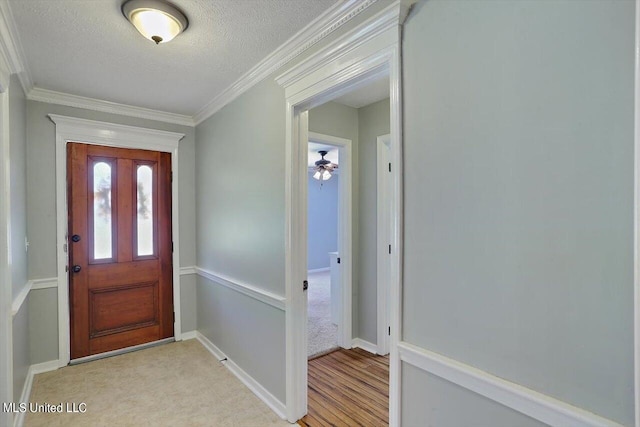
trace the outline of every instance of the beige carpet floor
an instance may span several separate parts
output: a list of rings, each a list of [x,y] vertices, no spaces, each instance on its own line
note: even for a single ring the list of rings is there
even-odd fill
[[[308,299],[308,343],[307,354],[309,358],[319,355],[338,348],[337,341],[337,325],[333,324],[331,318],[331,286],[330,271],[314,273],[308,274],[308,278],[309,286],[307,295]]]
[[[68,367],[35,376],[30,401],[34,403],[67,404],[86,404],[86,413],[27,413],[24,426],[221,426],[289,426],[290,424],[277,416],[196,340],[189,340],[150,348],[122,355]]]

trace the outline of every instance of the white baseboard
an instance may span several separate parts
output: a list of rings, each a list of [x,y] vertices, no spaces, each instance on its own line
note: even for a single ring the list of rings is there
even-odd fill
[[[323,267],[325,268],[314,269],[308,270],[308,274],[310,274],[326,272],[330,271],[330,267]]]
[[[352,341],[352,347],[354,347],[362,349],[373,354],[377,354],[377,345],[371,343],[365,340],[358,338],[354,338]]]
[[[620,424],[536,391],[508,381],[481,370],[406,342],[401,342],[397,344],[401,361],[425,371],[487,398],[544,423],[554,427],[622,427]]]
[[[55,370],[59,367],[59,360],[53,360],[47,362],[31,365],[28,370],[27,375],[20,398],[20,403],[28,403],[33,383],[34,375]],[[22,427],[24,422],[25,412],[19,412],[14,419],[14,427]]]
[[[183,331],[181,336],[182,340],[186,340],[195,339],[197,338],[197,331],[193,330],[193,331],[184,332]]]
[[[227,358],[221,350],[206,337],[200,333],[196,331],[196,337],[200,343],[212,353],[218,360],[228,359],[222,363],[246,386],[260,399],[281,418],[286,420],[286,406],[274,396],[258,382],[230,359]]]

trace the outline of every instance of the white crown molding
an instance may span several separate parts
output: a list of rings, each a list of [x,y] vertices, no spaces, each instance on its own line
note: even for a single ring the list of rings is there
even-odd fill
[[[28,100],[73,107],[145,119],[193,127],[208,118],[259,82],[350,21],[378,0],[349,0],[337,3],[289,39],[243,75],[239,79],[199,110],[193,117],[185,115],[167,112],[113,102],[35,87],[26,63],[23,49],[19,39],[13,15],[7,0],[0,0],[0,90],[4,90],[8,76],[3,75],[1,63],[6,62],[7,73],[17,73]]]
[[[7,72],[17,74],[25,94],[30,92],[33,87],[33,83],[25,58],[23,47],[18,36],[17,27],[9,4],[7,0],[0,0],[0,60],[4,61],[8,67]]]
[[[385,32],[387,29],[401,25],[405,18],[409,9],[407,5],[397,0],[356,28],[343,35],[340,39],[331,44],[326,46],[317,53],[294,66],[276,77],[277,83],[286,88],[318,69],[325,65],[330,61],[334,61],[380,34]]]
[[[164,122],[193,127],[194,125],[193,119],[189,116],[123,104],[59,92],[35,87],[27,93],[27,99],[36,101],[73,107],[121,115]]]
[[[620,424],[536,391],[508,381],[481,370],[406,342],[399,342],[398,347],[400,358],[403,362],[418,368],[478,394],[537,420],[554,427],[622,427]]]
[[[256,84],[317,43],[351,20],[378,0],[349,0],[344,2],[339,2],[290,38],[275,50],[202,108],[193,118],[196,125],[201,123]]]
[[[231,279],[222,277],[217,274],[199,267],[196,267],[197,274],[202,277],[207,279],[211,282],[231,289],[262,302],[272,306],[281,310],[285,310],[285,298],[251,285],[240,283]]]

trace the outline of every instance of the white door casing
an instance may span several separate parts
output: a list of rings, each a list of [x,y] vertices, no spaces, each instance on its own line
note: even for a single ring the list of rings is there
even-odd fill
[[[353,264],[352,228],[352,174],[353,170],[352,141],[348,139],[312,132],[308,132],[308,141],[338,147],[340,177],[338,185],[338,252],[340,260],[340,277],[341,285],[340,310],[338,318],[337,344],[343,348],[351,348],[352,338],[352,268]],[[307,340],[305,332],[305,349]]]
[[[377,353],[381,355],[389,354],[389,312],[390,254],[388,249],[391,241],[391,184],[390,134],[377,137],[377,165],[376,169],[377,181],[377,209],[376,213],[377,221],[377,336]]]
[[[13,402],[13,379],[12,306],[11,260],[10,221],[10,208],[9,204],[10,190],[10,151],[9,116],[9,88],[10,76],[0,56],[0,402]],[[13,425],[13,413],[0,411],[0,425]]]
[[[401,102],[400,42],[401,25],[409,10],[400,1],[396,1],[333,43],[322,49],[276,78],[277,82],[285,88],[286,105],[285,210],[286,358],[286,396],[287,420],[295,422],[307,413],[307,388],[306,327],[303,323],[306,318],[306,300],[302,286],[306,276],[307,215],[306,184],[307,162],[308,110],[384,76],[389,76],[390,92],[390,140],[392,169],[391,178],[391,223],[390,322],[391,327],[390,350],[390,426],[400,426],[400,364],[397,345],[401,332],[400,326],[402,201]]]
[[[67,233],[68,206],[67,201],[67,169],[66,146],[68,142],[77,142],[114,147],[144,149],[171,153],[172,181],[172,239],[174,247],[173,258],[173,302],[175,315],[174,328],[174,340],[181,340],[179,244],[178,157],[178,144],[184,134],[63,116],[50,114],[49,118],[56,124],[56,221],[58,300],[59,368],[70,363],[70,328],[69,307]]]

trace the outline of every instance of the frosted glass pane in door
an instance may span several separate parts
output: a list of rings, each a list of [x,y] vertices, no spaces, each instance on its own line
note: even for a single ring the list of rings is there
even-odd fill
[[[153,187],[153,179],[152,168],[146,165],[138,166],[137,173],[137,256],[154,255],[153,234]]]
[[[112,258],[112,220],[111,197],[111,165],[104,162],[96,162],[93,167],[93,192],[94,210],[93,226],[94,234],[93,238],[94,246],[94,259],[107,259]]]

